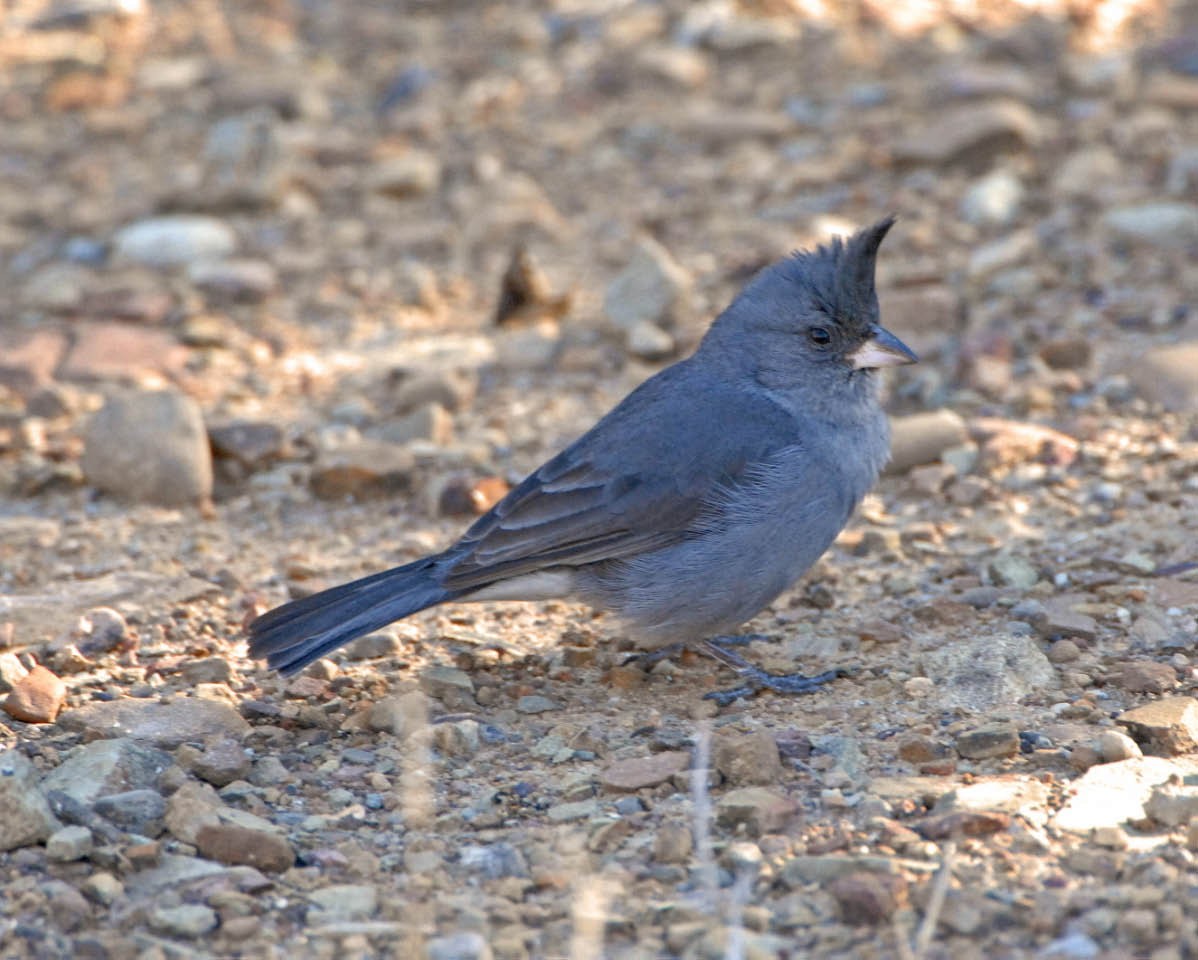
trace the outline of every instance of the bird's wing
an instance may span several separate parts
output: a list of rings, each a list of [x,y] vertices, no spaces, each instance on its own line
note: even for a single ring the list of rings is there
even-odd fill
[[[751,468],[779,448],[794,442],[795,422],[789,414],[766,397],[710,383],[692,384],[693,372],[678,364],[646,382],[579,440],[528,477],[468,530],[459,543],[448,551],[441,584],[449,590],[468,590],[551,566],[576,566],[638,554],[680,541],[695,532],[702,513],[717,501],[717,494],[742,481]]]

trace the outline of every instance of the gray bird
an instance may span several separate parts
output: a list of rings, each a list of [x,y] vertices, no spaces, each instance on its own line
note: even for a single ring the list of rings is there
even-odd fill
[[[802,693],[840,674],[774,676],[752,666],[726,647],[738,639],[719,636],[754,616],[797,580],[829,547],[877,477],[889,455],[888,423],[879,401],[879,368],[918,361],[912,351],[880,325],[874,278],[877,249],[894,221],[890,217],[852,236],[784,259],[759,272],[712,325],[693,355],[649,378],[580,438],[531,474],[445,551],[285,604],[250,623],[250,653],[288,675],[359,636],[433,605],[449,602],[575,598],[616,614],[630,626],[642,647],[657,650],[680,643],[692,643],[739,671],[745,684],[718,696],[725,702],[762,688]]]

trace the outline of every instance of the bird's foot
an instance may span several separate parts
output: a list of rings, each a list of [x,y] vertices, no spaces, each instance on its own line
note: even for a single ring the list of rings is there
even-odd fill
[[[812,676],[800,674],[772,674],[750,663],[739,655],[727,649],[727,638],[721,637],[699,643],[698,648],[737,672],[744,682],[740,686],[726,690],[709,692],[703,698],[713,700],[721,706],[726,706],[743,697],[747,697],[763,690],[792,695],[812,692],[833,680],[849,674],[846,668],[837,668]]]

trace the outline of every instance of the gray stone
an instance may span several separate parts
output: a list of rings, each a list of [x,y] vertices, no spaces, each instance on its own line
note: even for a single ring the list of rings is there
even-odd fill
[[[1098,748],[1104,763],[1111,763],[1143,756],[1140,746],[1132,738],[1125,733],[1115,730],[1104,730],[1098,738]]]
[[[395,656],[401,653],[403,649],[403,642],[394,630],[383,630],[360,637],[347,647],[345,655],[349,660],[360,660],[391,656]]]
[[[1116,236],[1124,240],[1141,241],[1162,247],[1183,249],[1198,243],[1198,205],[1182,203],[1156,202],[1116,208],[1108,211],[1104,217],[1104,224]]]
[[[779,782],[782,778],[782,768],[779,750],[773,736],[767,730],[760,730],[745,734],[719,732],[713,737],[712,758],[714,766],[726,780],[735,785],[765,785]]]
[[[1128,378],[1141,396],[1174,412],[1198,411],[1198,376],[1194,375],[1198,367],[1198,341],[1189,341],[1147,351],[1136,357],[1134,363],[1129,363],[1125,371]]]
[[[560,709],[560,705],[548,698],[540,695],[527,695],[519,698],[516,705],[518,711],[525,714],[536,714],[554,711]]]
[[[501,841],[484,845],[468,845],[462,848],[458,858],[464,868],[489,880],[494,880],[506,877],[529,877],[529,868],[523,853],[516,847],[509,843]]]
[[[10,652],[0,653],[0,693],[9,693],[18,682],[27,676],[29,672],[21,662],[17,654]]]
[[[410,492],[416,463],[414,455],[402,446],[394,443],[360,438],[323,451],[312,471],[310,481],[313,492],[322,499],[372,499]]]
[[[902,139],[894,148],[894,159],[901,164],[921,164],[936,165],[959,164],[975,169],[989,163],[996,153],[1025,149],[1040,141],[1040,126],[1034,113],[1027,107],[1015,101],[996,101],[949,108],[936,114],[927,125]]]
[[[1198,818],[1198,786],[1168,783],[1155,788],[1144,807],[1147,815],[1157,822],[1170,827],[1175,827],[1187,824],[1193,819]]]
[[[1166,756],[1182,755],[1198,749],[1198,699],[1184,696],[1162,698],[1122,713],[1116,718],[1118,723],[1126,726],[1133,737],[1151,753]]]
[[[219,259],[230,256],[236,250],[237,242],[235,233],[226,223],[213,217],[184,215],[151,218],[137,222],[119,230],[114,239],[114,251],[118,256],[154,267],[171,267],[187,265],[198,261]]]
[[[430,696],[441,701],[446,708],[455,710],[470,706],[477,706],[474,700],[474,685],[469,675],[460,669],[434,663],[421,674],[420,683],[422,690]]]
[[[12,850],[42,841],[51,835],[59,826],[52,814],[45,798],[37,783],[37,770],[23,754],[11,749],[0,753],[0,812],[0,852]]]
[[[995,170],[969,186],[960,202],[959,208],[962,219],[977,226],[1005,226],[1013,222],[1023,201],[1025,189],[1019,178],[1008,170]]]
[[[1014,756],[1019,753],[1020,745],[1018,733],[1014,727],[1008,724],[992,724],[961,733],[956,739],[955,747],[960,756],[969,759],[984,759]]]
[[[60,715],[59,722],[67,731],[80,732],[92,737],[127,737],[148,742],[166,749],[173,749],[187,741],[201,740],[210,735],[225,733],[240,737],[249,731],[249,724],[228,704],[197,698],[180,698],[167,702],[131,699],[89,704]]]
[[[996,584],[1011,587],[1021,590],[1028,590],[1040,580],[1038,569],[1023,556],[1003,551],[989,563],[989,572]]]
[[[629,353],[640,359],[652,362],[658,362],[671,356],[677,348],[673,337],[654,323],[646,320],[638,322],[626,331],[626,347]]]
[[[79,860],[88,856],[93,848],[93,839],[91,831],[86,826],[72,825],[61,828],[50,835],[46,842],[46,853],[49,860],[59,862],[67,862]]]
[[[442,446],[448,446],[454,441],[453,416],[438,403],[428,403],[411,411],[397,420],[387,422],[377,431],[379,438],[387,442],[402,445],[423,441]]]
[[[214,300],[225,302],[261,302],[275,292],[278,286],[278,277],[274,267],[266,261],[250,259],[229,259],[193,263],[188,270],[188,277],[194,285]]]
[[[891,418],[891,457],[886,472],[894,474],[904,473],[914,467],[938,460],[944,451],[959,446],[968,440],[968,432],[964,420],[953,411],[946,409]]]
[[[172,390],[156,391],[121,391],[112,393],[86,426],[81,467],[88,483],[109,494],[127,500],[174,506],[191,505],[211,497],[213,481],[210,448],[200,408],[191,398]]]
[[[379,892],[375,886],[367,884],[334,884],[307,892],[307,898],[313,909],[308,913],[308,922],[334,922],[348,920],[368,920],[378,909]]]
[[[622,272],[609,284],[604,301],[604,310],[609,319],[619,328],[628,331],[641,322],[658,323],[671,320],[676,309],[690,292],[691,280],[687,273],[659,243],[647,236],[643,236],[638,241],[631,260]]]
[[[480,933],[463,931],[429,940],[425,948],[425,960],[493,960],[494,956],[490,947]]]
[[[382,159],[376,162],[366,174],[366,184],[371,191],[399,199],[422,196],[433,192],[439,187],[441,176],[441,164],[435,156],[421,151],[412,150],[400,155]]]
[[[921,652],[918,657],[925,675],[934,681],[937,701],[943,708],[956,707],[984,713],[1019,701],[1030,693],[1054,689],[1057,684],[1056,671],[1035,641],[1027,637],[978,629],[947,643],[939,639],[934,647]]]
[[[93,805],[96,812],[112,823],[130,832],[152,838],[162,833],[165,828],[166,801],[158,792],[148,789],[137,789],[98,798]]]
[[[1121,172],[1119,162],[1114,152],[1104,146],[1088,146],[1068,155],[1053,175],[1052,187],[1054,194],[1079,199],[1092,197],[1097,186],[1115,181]]]
[[[98,797],[138,789],[151,789],[157,786],[160,775],[174,763],[169,754],[129,738],[118,738],[106,740],[97,740],[74,749],[42,782],[42,789],[47,792],[60,791],[89,807]]]
[[[197,938],[213,931],[218,925],[218,915],[209,907],[199,904],[187,904],[174,907],[155,907],[149,915],[149,925],[155,930],[166,935],[190,938]]]

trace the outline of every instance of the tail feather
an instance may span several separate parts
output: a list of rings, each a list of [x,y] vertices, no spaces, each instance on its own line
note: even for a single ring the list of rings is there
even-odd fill
[[[439,585],[434,576],[434,558],[425,558],[406,565],[366,577],[280,606],[255,619],[249,626],[251,657],[265,657],[271,667],[289,675],[354,639],[418,611],[453,598],[454,594]]]

